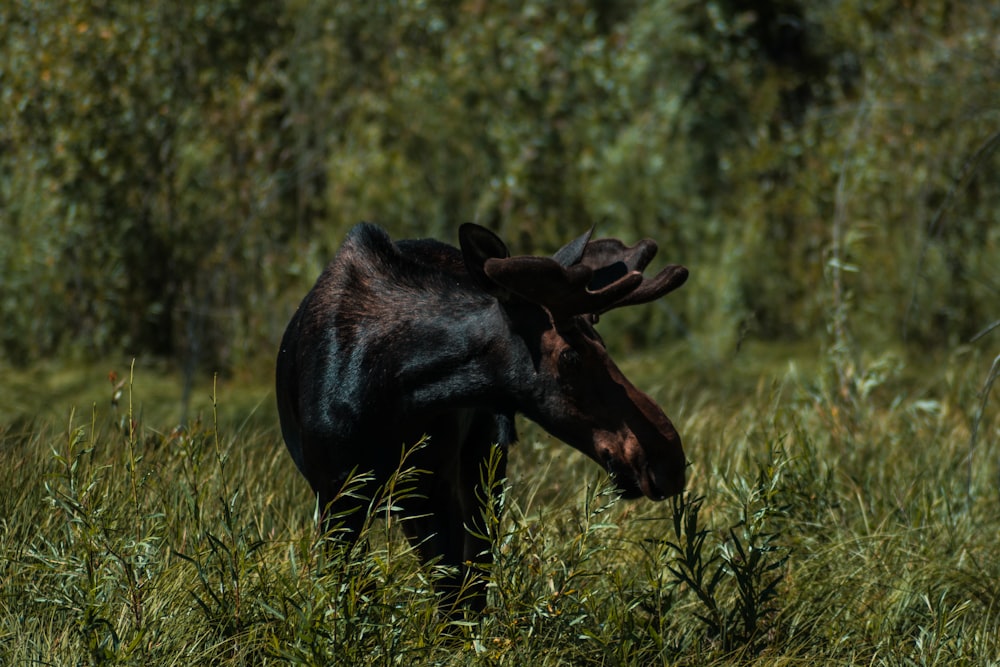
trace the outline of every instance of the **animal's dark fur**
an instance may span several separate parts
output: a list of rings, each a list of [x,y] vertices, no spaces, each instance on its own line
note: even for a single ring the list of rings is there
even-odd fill
[[[590,323],[600,296],[605,310],[621,299],[611,291],[661,294],[684,282],[663,274],[638,290],[636,262],[604,258],[618,247],[587,256],[588,234],[575,241],[551,258],[508,258],[502,242],[486,230],[467,224],[462,231],[462,250],[434,240],[410,240],[394,243],[380,227],[362,223],[351,230],[339,251],[299,307],[285,331],[277,361],[277,398],[283,436],[292,456],[326,510],[352,472],[372,472],[377,483],[384,483],[399,463],[401,450],[428,435],[430,440],[409,463],[430,473],[419,479],[420,497],[407,500],[405,528],[424,556],[457,566],[485,559],[489,546],[475,536],[481,515],[480,470],[494,442],[504,448],[516,439],[513,416],[519,411],[598,461],[614,474],[625,495],[659,498],[682,490],[685,462],[677,433],[657,406],[628,382],[611,361]],[[594,278],[604,292],[590,293],[573,282],[596,275],[615,275],[615,280]],[[359,529],[364,516],[356,511],[347,520],[348,533]],[[565,313],[567,301],[576,304],[575,312]],[[548,287],[543,275],[562,285]],[[482,604],[481,589],[472,604]],[[580,310],[594,302],[594,312]]]

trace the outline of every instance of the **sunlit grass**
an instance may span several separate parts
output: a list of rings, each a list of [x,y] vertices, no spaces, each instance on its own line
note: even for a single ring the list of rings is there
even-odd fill
[[[846,386],[818,356],[791,360],[744,352],[711,366],[668,355],[625,358],[621,366],[664,405],[682,434],[691,464],[686,497],[662,503],[618,501],[595,465],[526,422],[511,458],[506,496],[503,520],[497,524],[488,609],[480,618],[453,619],[437,612],[434,568],[422,568],[392,522],[372,521],[367,550],[324,550],[307,486],[296,472],[270,417],[270,388],[200,379],[196,391],[201,402],[183,429],[175,421],[176,384],[142,368],[113,408],[105,376],[86,381],[76,412],[9,419],[0,428],[0,577],[0,648],[3,664],[483,664],[522,665],[779,664],[992,664],[1000,658],[1000,560],[996,444],[1000,425],[995,404],[985,403],[972,468],[968,467],[970,429],[979,412],[989,360],[967,349],[933,365],[908,367],[902,356],[876,355],[852,370]],[[405,502],[409,480],[406,472],[389,488],[394,502]]]

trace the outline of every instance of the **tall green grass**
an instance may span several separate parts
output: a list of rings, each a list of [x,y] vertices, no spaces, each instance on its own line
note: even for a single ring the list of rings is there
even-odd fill
[[[1000,421],[987,393],[991,359],[969,350],[916,366],[888,354],[833,371],[824,360],[755,367],[747,361],[771,353],[751,346],[735,359],[709,367],[664,356],[629,360],[624,365],[640,386],[648,387],[674,418],[692,461],[688,493],[665,503],[619,501],[597,467],[526,423],[505,480],[484,466],[484,482],[504,486],[503,509],[483,506],[494,544],[487,611],[481,616],[440,614],[434,583],[441,569],[421,566],[385,508],[405,504],[420,473],[406,465],[373,501],[363,547],[325,548],[308,490],[285,452],[269,413],[249,422],[226,410],[227,393],[205,382],[201,394],[211,397],[201,417],[182,428],[141,418],[143,372],[128,382],[117,408],[100,403],[55,419],[9,419],[0,428],[0,664],[594,665],[862,664],[903,665],[1000,664],[1000,516],[996,442]]]

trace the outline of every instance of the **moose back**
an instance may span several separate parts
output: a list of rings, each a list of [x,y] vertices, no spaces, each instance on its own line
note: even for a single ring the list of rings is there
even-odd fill
[[[688,274],[684,267],[670,264],[651,279],[642,275],[658,246],[648,238],[630,247],[615,239],[591,240],[589,231],[550,256],[510,256],[506,245],[488,229],[470,223],[459,227],[460,248],[430,239],[393,241],[381,227],[363,223],[354,227],[294,314],[283,337],[277,359],[276,390],[282,434],[293,459],[317,496],[329,530],[336,515],[341,539],[355,539],[365,519],[363,500],[338,494],[352,473],[372,473],[372,494],[399,466],[401,448],[430,437],[409,462],[426,473],[417,478],[418,492],[405,500],[403,528],[424,559],[438,558],[457,574],[441,583],[449,596],[470,585],[469,605],[480,608],[484,600],[482,582],[466,580],[469,564],[490,559],[482,523],[481,468],[496,443],[505,457],[506,447],[516,440],[514,414],[521,413],[606,468],[623,495],[658,500],[683,492],[686,462],[679,436],[668,418],[650,397],[632,385],[612,361],[594,326],[600,314],[612,309],[651,301],[682,285]]]

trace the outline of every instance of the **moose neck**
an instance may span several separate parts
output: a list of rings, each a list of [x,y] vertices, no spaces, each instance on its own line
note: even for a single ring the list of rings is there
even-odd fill
[[[430,294],[425,303],[413,303],[400,311],[390,336],[397,341],[401,353],[383,361],[392,364],[385,372],[391,373],[407,410],[433,410],[437,407],[463,405],[470,407],[502,400],[506,383],[503,377],[504,369],[509,367],[509,326],[506,315],[497,301],[484,295],[451,293],[446,298]],[[429,317],[426,312],[437,313]]]

